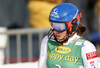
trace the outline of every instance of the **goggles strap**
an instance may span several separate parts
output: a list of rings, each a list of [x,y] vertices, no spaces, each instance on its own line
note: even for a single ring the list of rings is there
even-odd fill
[[[66,37],[62,38],[64,39],[61,43],[63,44],[63,43],[68,41],[69,37],[73,36],[75,33],[76,31],[77,33],[78,28],[77,24],[75,25],[74,23],[74,26],[68,28],[70,29],[67,30],[67,33]],[[66,38],[67,39],[65,39],[65,38]]]
[[[75,34],[76,31],[77,33],[78,28],[77,24],[69,28],[69,30],[67,30],[68,36],[69,37]]]
[[[68,31],[69,27],[72,27],[75,23],[79,21],[80,18],[82,18],[81,12],[79,12],[78,16],[73,20],[69,22],[66,22],[68,27],[67,29]]]
[[[67,33],[68,33],[68,37],[69,37],[75,34],[76,31],[77,33],[78,27],[76,22],[79,21],[80,18],[82,17],[81,12],[80,12],[76,18],[72,21],[68,23],[67,21],[68,26]],[[73,27],[73,25],[74,25],[74,26]]]

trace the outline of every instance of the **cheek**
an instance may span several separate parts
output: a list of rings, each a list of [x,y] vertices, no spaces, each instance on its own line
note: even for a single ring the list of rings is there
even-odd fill
[[[63,37],[64,36],[68,33],[64,32],[62,32],[60,35]]]
[[[67,34],[65,30],[64,32],[61,33],[64,35],[66,35]]]

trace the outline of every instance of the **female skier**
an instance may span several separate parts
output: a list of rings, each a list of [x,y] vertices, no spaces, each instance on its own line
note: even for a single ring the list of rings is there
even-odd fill
[[[81,12],[80,13],[78,9],[75,5],[68,3],[64,3],[60,4],[54,7],[51,11],[49,17],[50,25],[51,27],[49,32],[47,36],[45,36],[43,40],[42,40],[40,56],[39,61],[38,67],[41,68],[98,68],[98,57],[97,52],[95,47],[91,42],[87,40],[82,37],[83,34],[86,30],[85,26],[80,23],[80,18],[82,17]]]

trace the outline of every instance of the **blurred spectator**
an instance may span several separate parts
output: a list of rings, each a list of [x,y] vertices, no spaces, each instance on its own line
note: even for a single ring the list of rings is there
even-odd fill
[[[27,2],[27,0],[0,0],[0,26],[8,27],[10,29],[18,28],[29,27],[28,16]]]
[[[29,13],[30,19],[29,17],[30,25],[31,27],[35,28],[48,27],[49,27],[49,19],[48,21],[50,10],[56,5],[62,3],[62,0],[29,0],[28,6],[30,14]],[[48,22],[48,23],[47,24],[47,22]]]

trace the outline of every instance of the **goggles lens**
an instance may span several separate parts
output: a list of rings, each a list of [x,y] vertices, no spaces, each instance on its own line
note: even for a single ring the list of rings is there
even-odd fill
[[[50,22],[51,28],[59,32],[61,32],[67,29],[66,24],[64,23]]]

